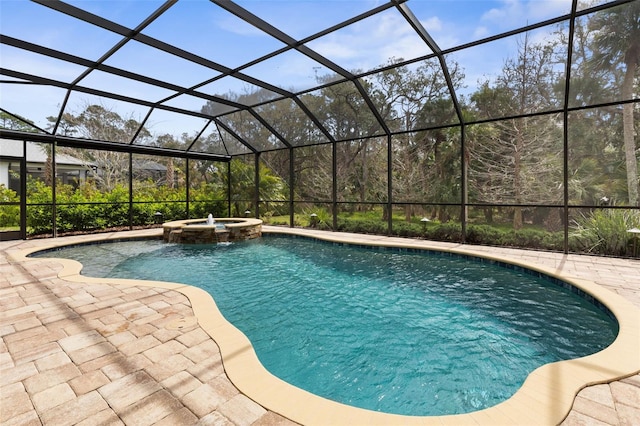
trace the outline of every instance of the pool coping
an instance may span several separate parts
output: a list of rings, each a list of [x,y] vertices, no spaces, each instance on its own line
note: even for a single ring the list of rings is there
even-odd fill
[[[590,281],[555,273],[552,269],[529,263],[473,251],[474,246],[443,247],[435,242],[420,240],[393,241],[385,237],[325,232],[292,228],[265,227],[264,233],[296,235],[337,243],[444,251],[475,257],[481,257],[527,268],[566,281],[598,299],[614,314],[620,325],[620,332],[613,344],[598,353],[577,359],[544,365],[533,371],[518,391],[510,399],[491,407],[467,414],[438,416],[405,416],[381,413],[349,406],[320,397],[295,387],[274,376],[262,367],[248,339],[222,316],[210,295],[201,289],[181,284],[153,281],[94,278],[80,275],[81,265],[74,260],[54,259],[65,267],[57,274],[59,278],[75,282],[96,282],[156,287],[176,290],[188,297],[199,324],[219,345],[225,370],[229,378],[241,392],[266,408],[294,421],[304,424],[397,424],[522,424],[526,423],[559,424],[571,409],[576,394],[587,385],[609,382],[636,374],[640,371],[640,358],[637,351],[640,346],[640,310],[624,298]],[[9,253],[16,261],[28,261],[27,256],[33,252],[65,246],[68,242],[51,239],[34,247]],[[87,242],[110,241],[116,239],[108,235],[97,235],[83,240]]]

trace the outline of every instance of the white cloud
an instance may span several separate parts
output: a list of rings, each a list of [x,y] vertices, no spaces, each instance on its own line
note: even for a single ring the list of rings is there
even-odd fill
[[[421,23],[425,29],[429,32],[437,32],[442,30],[443,26],[443,22],[438,17],[434,16],[435,17],[430,17],[429,19],[421,21]]]
[[[234,16],[226,16],[225,18],[217,20],[215,23],[216,26],[221,29],[227,31],[231,33],[236,34],[243,36],[265,36],[265,33],[259,29],[239,19]]]
[[[525,12],[525,8],[522,4],[521,0],[503,0],[503,6],[498,8],[493,8],[483,14],[481,18],[481,21],[487,22],[503,26],[515,20],[520,19]]]
[[[357,50],[353,48],[351,44],[343,38],[336,38],[324,39],[313,45],[313,48],[317,51],[326,56],[337,60],[342,59],[347,59],[352,58],[358,55]]]
[[[483,14],[481,18],[482,22],[495,25],[498,28],[521,26],[538,22],[545,19],[569,13],[571,5],[571,0],[502,0],[502,7],[493,8]]]
[[[340,62],[343,67],[350,70],[368,70],[387,63],[392,58],[400,58],[409,59],[428,54],[430,50],[400,14],[389,11],[392,13],[383,13],[326,36],[309,44],[309,47],[332,60]],[[437,25],[438,19],[430,21],[432,25]]]
[[[83,72],[86,68],[44,56],[19,50],[12,47],[3,46],[2,51],[2,62],[4,67],[17,71],[35,75],[41,75],[45,77],[66,82],[71,82]]]
[[[490,35],[490,33],[489,29],[485,26],[478,26],[475,30],[473,34],[475,39],[481,39]]]
[[[536,21],[544,20],[551,17],[558,16],[569,13],[571,8],[571,0],[554,0],[536,1],[530,0],[527,5],[527,16]]]

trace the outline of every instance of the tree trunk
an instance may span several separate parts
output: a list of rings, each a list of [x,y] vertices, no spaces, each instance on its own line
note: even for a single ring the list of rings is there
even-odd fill
[[[45,163],[44,172],[44,181],[47,186],[52,186],[54,177],[53,176],[53,164],[51,149],[53,148],[48,148],[47,151],[47,155]]]
[[[413,206],[411,205],[405,205],[404,212],[405,210],[405,218],[406,222],[411,222],[412,217],[413,213]]]
[[[493,222],[493,208],[489,207],[485,207],[484,210],[485,222],[488,224],[492,224]]]
[[[449,221],[450,217],[448,213],[447,208],[443,206],[439,206],[441,207],[438,207],[438,219],[441,223],[445,223]]]
[[[169,157],[166,170],[166,183],[167,187],[173,189],[175,186],[175,171],[173,159],[172,157]]]
[[[524,149],[523,131],[524,132],[522,120],[517,120],[518,128],[516,131],[516,146],[514,154],[514,188],[515,202],[519,204],[523,201],[521,199],[522,189],[521,184],[522,152]],[[513,211],[513,226],[514,230],[518,230],[522,228],[523,224],[523,217],[522,208],[516,207]]]
[[[513,226],[514,230],[518,230],[522,228],[523,226],[523,215],[522,208],[520,207],[515,207],[513,211]]]
[[[623,135],[625,152],[627,180],[629,204],[633,206],[639,205],[638,192],[639,186],[636,153],[636,149],[634,137],[634,121],[633,117],[634,103],[628,103],[623,105]],[[633,84],[635,67],[631,64],[627,64],[627,67],[622,87],[622,95],[624,100],[633,98]]]

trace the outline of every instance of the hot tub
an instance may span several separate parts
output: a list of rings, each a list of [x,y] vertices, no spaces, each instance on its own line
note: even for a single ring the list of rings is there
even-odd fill
[[[215,218],[212,224],[208,223],[206,219],[191,219],[167,222],[163,224],[163,241],[170,243],[197,244],[210,244],[224,242],[240,241],[258,238],[262,235],[262,220],[251,218]]]

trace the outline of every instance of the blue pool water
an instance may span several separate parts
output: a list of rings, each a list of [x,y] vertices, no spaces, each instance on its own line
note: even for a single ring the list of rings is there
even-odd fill
[[[42,254],[79,260],[84,266],[82,273],[90,276],[134,278],[180,282],[200,287],[211,293],[224,316],[248,337],[264,367],[285,381],[324,397],[361,408],[407,415],[435,415],[465,413],[495,405],[514,394],[531,371],[546,363],[584,356],[599,351],[613,342],[618,331],[617,323],[600,308],[550,280],[490,263],[441,254],[350,247],[297,238],[270,237],[228,245],[172,245],[154,241],[122,242],[78,247]]]

